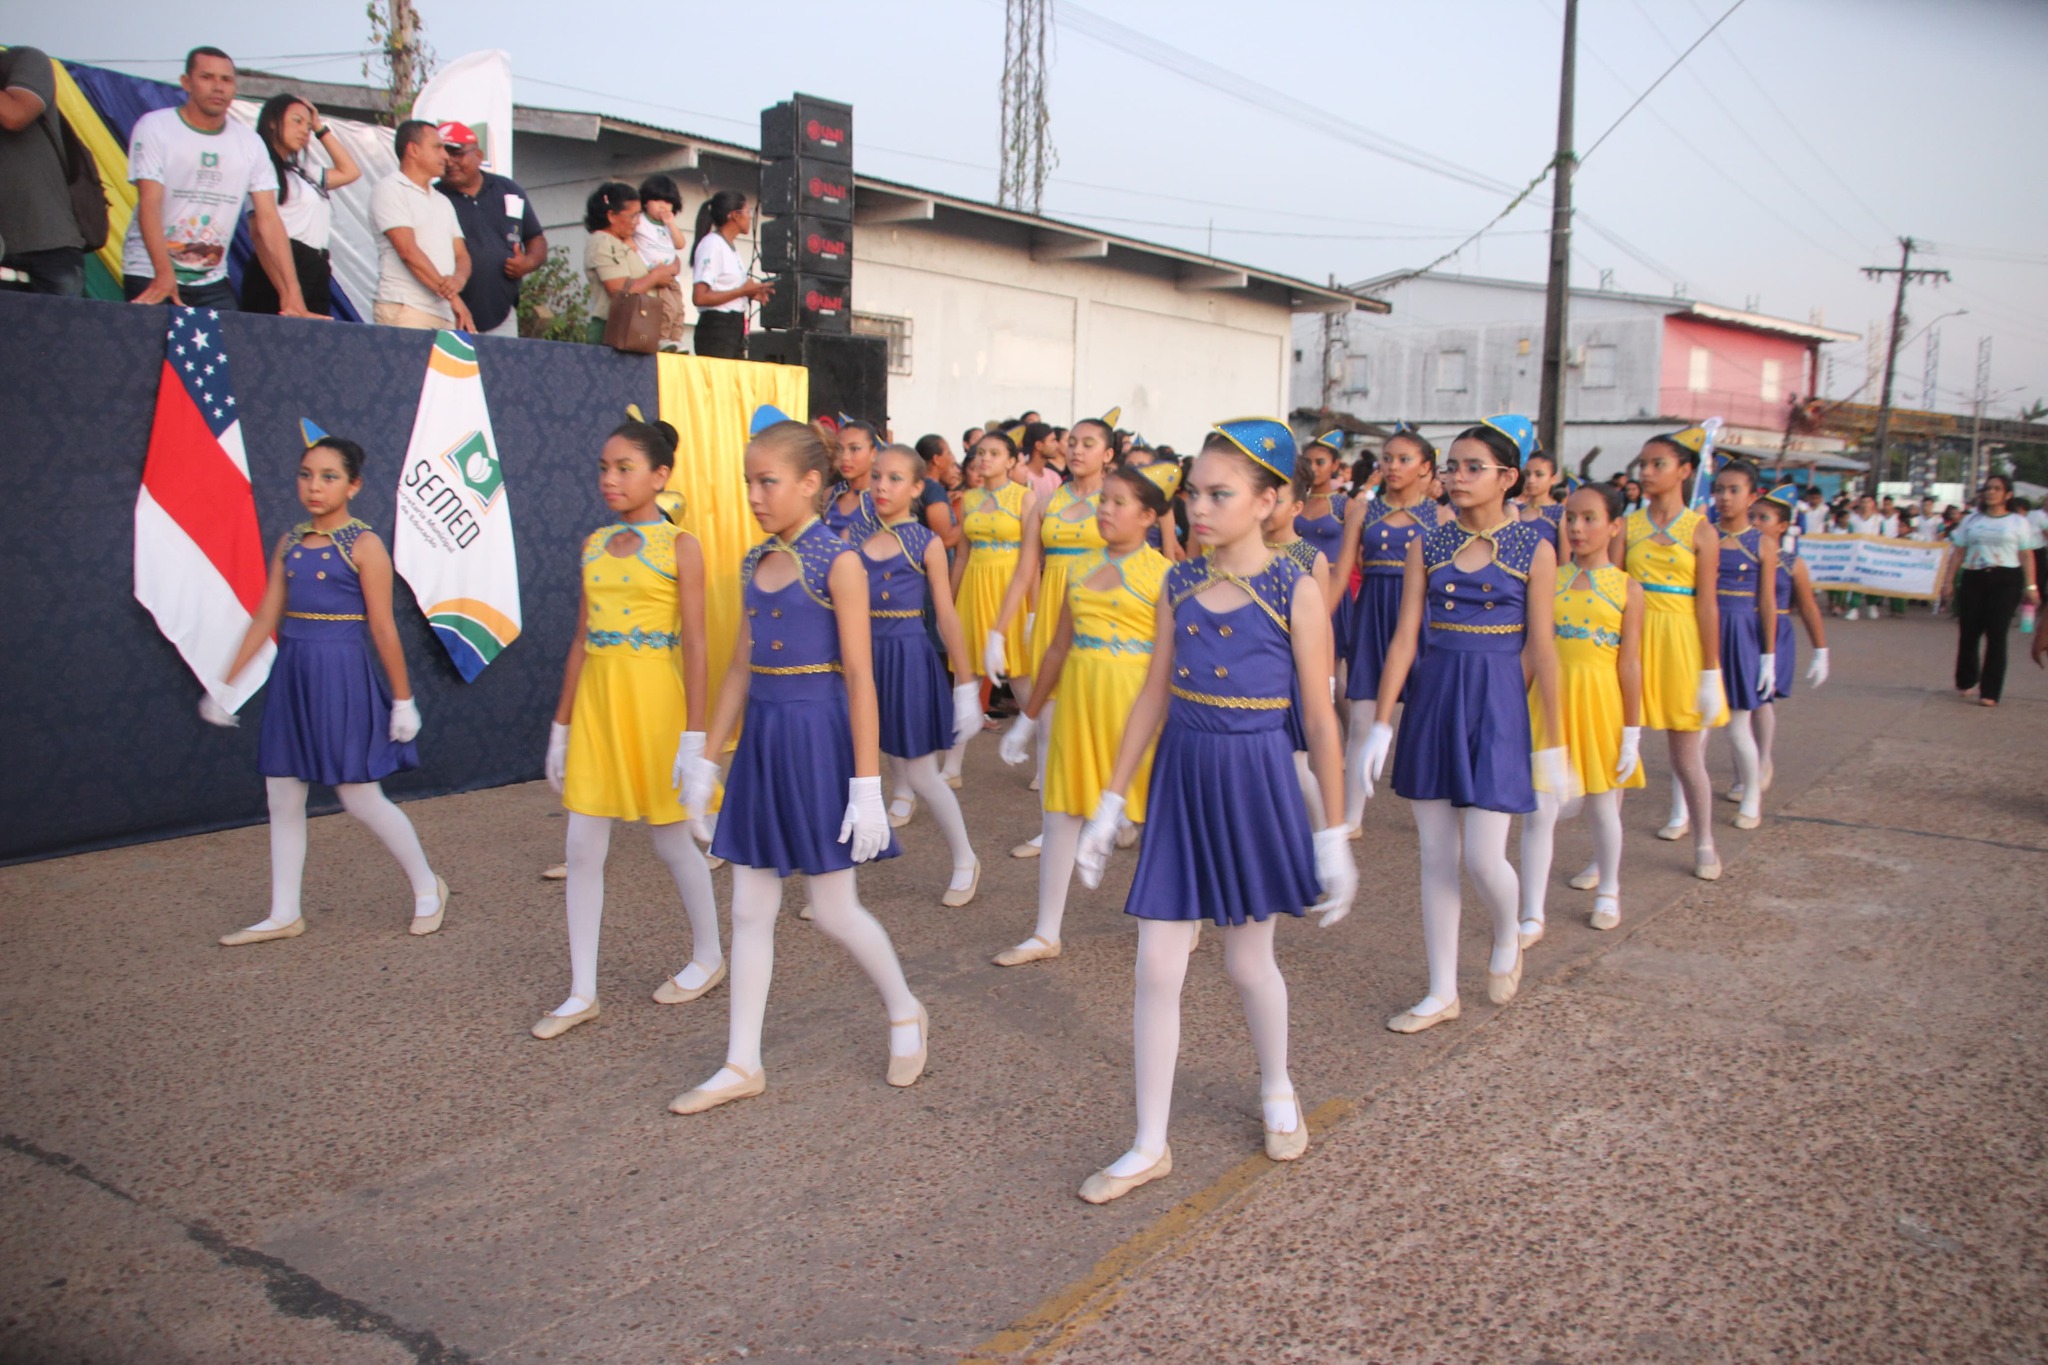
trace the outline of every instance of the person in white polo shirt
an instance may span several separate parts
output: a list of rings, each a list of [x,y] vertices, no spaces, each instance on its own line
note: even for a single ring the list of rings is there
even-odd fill
[[[373,223],[378,234],[380,270],[373,313],[376,324],[425,329],[475,330],[473,320],[461,296],[472,266],[453,204],[432,185],[447,167],[444,143],[434,124],[407,119],[395,130],[394,145],[401,169],[378,184],[371,201]]]

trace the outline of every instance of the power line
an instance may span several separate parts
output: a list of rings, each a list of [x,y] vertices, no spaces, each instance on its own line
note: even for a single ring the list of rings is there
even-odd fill
[[[1577,160],[1582,165],[1615,130],[1700,46],[1703,42],[1744,4],[1747,0],[1734,0],[1733,4],[1667,67],[1608,127]]]

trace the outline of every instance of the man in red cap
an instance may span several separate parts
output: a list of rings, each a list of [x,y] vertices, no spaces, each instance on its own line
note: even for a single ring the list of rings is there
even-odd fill
[[[546,261],[548,250],[540,223],[522,188],[510,178],[483,170],[483,150],[474,131],[463,122],[442,122],[437,128],[448,162],[436,188],[453,205],[473,268],[461,293],[480,335],[518,336],[517,305],[523,278]]]

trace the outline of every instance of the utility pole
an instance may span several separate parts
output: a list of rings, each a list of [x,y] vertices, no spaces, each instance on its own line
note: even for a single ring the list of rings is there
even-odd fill
[[[1966,475],[1965,498],[1972,498],[1982,479],[1979,471],[1983,410],[1988,397],[1991,369],[1992,337],[1985,336],[1980,338],[1977,349],[1976,379],[1973,403],[1973,426],[1968,469]]]
[[[1903,236],[1899,240],[1902,250],[1900,266],[1894,267],[1863,267],[1862,272],[1870,279],[1880,279],[1888,275],[1897,275],[1898,281],[1889,334],[1880,405],[1875,435],[1876,453],[1876,481],[1886,478],[1890,472],[1888,448],[1897,355],[1905,322],[1904,303],[1907,284],[1927,280],[1946,283],[1951,277],[1947,269],[1911,268],[1910,259],[1917,246],[1913,238]]]
[[[410,116],[412,107],[430,72],[432,57],[421,35],[421,20],[411,0],[380,0],[369,0],[366,9],[372,31],[372,47],[387,69],[389,97],[387,115],[393,126]],[[370,75],[370,59],[364,59],[364,75]]]
[[[1336,385],[1336,376],[1333,358],[1335,343],[1335,314],[1326,310],[1322,315],[1321,394],[1321,407],[1326,414],[1333,410]],[[1333,272],[1328,279],[1332,288],[1336,288],[1336,280]]]
[[[1556,151],[1552,169],[1553,208],[1540,385],[1538,438],[1541,445],[1556,462],[1563,459],[1564,398],[1568,326],[1572,175],[1576,162],[1573,141],[1577,0],[1565,0]]]

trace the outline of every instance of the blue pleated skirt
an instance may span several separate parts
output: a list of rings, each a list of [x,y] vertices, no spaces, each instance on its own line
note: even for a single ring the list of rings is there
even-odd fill
[[[1796,654],[1793,622],[1789,612],[1780,611],[1777,619],[1776,660],[1776,681],[1773,700],[1788,698],[1792,695],[1796,671]]]
[[[1479,651],[1438,647],[1423,655],[1412,670],[1394,755],[1393,786],[1396,793],[1409,800],[1447,800],[1459,807],[1472,807],[1508,813],[1527,813],[1535,809],[1528,695],[1524,687],[1520,651]]]
[[[1768,701],[1768,697],[1759,697],[1761,657],[1760,616],[1752,603],[1732,607],[1725,597],[1720,604],[1721,665],[1724,688],[1730,710],[1749,711]]]
[[[748,698],[742,733],[726,782],[726,792],[710,852],[737,865],[772,870],[785,877],[797,871],[815,875],[851,868],[850,843],[839,840],[853,767],[850,721],[843,685],[821,695],[794,695],[781,699]],[[879,858],[895,857],[900,851],[893,836]]]
[[[951,747],[954,718],[950,681],[940,656],[931,645],[921,624],[911,621],[909,630],[876,633],[873,639],[873,668],[877,690],[881,752],[900,758],[915,758]]]
[[[366,630],[350,625],[304,639],[282,634],[268,681],[258,747],[258,770],[267,777],[289,777],[324,785],[372,783],[419,765],[414,743],[396,744],[389,739],[391,696],[388,681],[372,653]]]
[[[1299,916],[1320,898],[1312,838],[1285,727],[1280,724],[1244,733],[1200,728],[1177,717],[1182,708],[1176,700],[1162,731],[1152,769],[1143,842],[1126,908],[1127,914],[1146,919],[1178,921],[1210,920],[1222,927],[1262,921],[1277,913]]]
[[[1398,621],[1404,586],[1402,574],[1368,573],[1363,576],[1360,591],[1352,606],[1350,668],[1345,697],[1352,701],[1377,700],[1382,670]],[[1413,692],[1414,670],[1400,700],[1406,701]]]

